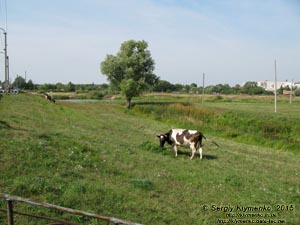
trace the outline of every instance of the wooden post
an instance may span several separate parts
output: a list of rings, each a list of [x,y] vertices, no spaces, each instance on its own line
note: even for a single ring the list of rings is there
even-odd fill
[[[13,202],[11,200],[7,200],[7,217],[8,225],[14,225],[13,212]]]

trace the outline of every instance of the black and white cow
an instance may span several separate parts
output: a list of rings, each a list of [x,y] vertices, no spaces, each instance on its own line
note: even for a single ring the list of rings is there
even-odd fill
[[[175,157],[177,157],[177,146],[184,146],[189,145],[192,151],[192,154],[190,158],[192,160],[194,156],[197,149],[199,149],[200,159],[202,159],[202,140],[203,138],[207,139],[206,138],[201,132],[195,130],[179,129],[171,129],[170,131],[164,134],[158,135],[157,136],[160,140],[160,146],[163,147],[166,141],[170,146],[171,144],[173,148],[175,153]]]
[[[45,99],[48,101],[55,103],[55,100],[52,95],[51,95],[47,93],[43,94],[45,95]]]

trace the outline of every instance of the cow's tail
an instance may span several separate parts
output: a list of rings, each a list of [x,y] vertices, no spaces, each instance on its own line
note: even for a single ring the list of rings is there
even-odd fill
[[[218,147],[220,147],[216,142],[207,138],[200,132],[200,134],[201,134],[203,138],[212,143]],[[200,142],[199,144],[201,144]]]

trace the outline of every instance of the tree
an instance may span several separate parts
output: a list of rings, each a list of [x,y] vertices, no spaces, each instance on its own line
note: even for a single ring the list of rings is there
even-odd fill
[[[152,58],[149,50],[147,50],[148,45],[145,40],[139,41],[129,40],[122,43],[119,51],[116,55],[107,55],[105,59],[101,64],[101,72],[106,76],[109,81],[112,88],[116,90],[121,92],[125,96],[126,100],[126,107],[129,108],[131,107],[131,101],[132,97],[138,96],[140,94],[150,86],[152,86],[158,81],[158,77],[153,73],[154,69],[154,61]]]
[[[129,79],[124,79],[120,84],[121,93],[125,96],[126,96],[127,101],[126,102],[126,108],[130,109],[129,108],[131,107],[131,103],[129,99],[130,99],[135,96],[137,96],[140,92],[140,90],[141,86],[135,81],[131,78]]]
[[[34,90],[34,85],[32,80],[30,79],[27,83],[27,89],[30,90]]]
[[[72,82],[69,82],[66,86],[66,91],[69,92],[74,92],[76,87],[75,86]]]
[[[27,86],[25,78],[21,77],[23,76],[18,76],[18,74],[13,83],[13,86],[21,89],[26,89],[26,85]]]
[[[52,84],[47,83],[43,84],[37,87],[39,88],[41,92],[45,92],[54,91],[55,89],[55,85],[53,84]]]
[[[175,90],[175,86],[169,82],[164,80],[159,80],[155,85],[153,89],[153,91],[158,92],[171,92]]]
[[[257,82],[252,81],[248,81],[243,85],[242,92],[242,93],[252,95],[254,94],[254,89],[258,88],[257,87]]]
[[[300,88],[298,88],[294,91],[295,95],[296,96],[300,96]]]
[[[64,91],[64,85],[63,84],[58,82],[58,83],[55,84],[55,87],[56,91]]]

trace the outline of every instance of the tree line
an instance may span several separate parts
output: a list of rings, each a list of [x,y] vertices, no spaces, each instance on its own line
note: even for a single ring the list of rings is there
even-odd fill
[[[49,83],[41,84],[34,84],[32,80],[27,81],[21,76],[19,76],[13,81],[12,86],[21,90],[33,90],[41,92],[78,92],[101,91],[106,93],[104,94],[117,94],[120,92],[111,87],[110,84],[105,83],[101,84],[75,84],[69,81],[67,84],[59,83],[60,82],[53,84]],[[237,94],[260,95],[274,95],[273,91],[267,91],[261,87],[257,86],[257,82],[249,81],[242,85],[237,84],[231,87],[229,84],[223,84],[211,85],[204,87],[204,94]],[[203,87],[199,86],[195,83],[187,84],[180,84],[178,83],[174,84],[168,81],[159,79],[151,86],[149,86],[144,90],[147,92],[154,92],[177,93],[182,93],[199,94],[203,93]],[[290,90],[290,87],[281,87],[277,90],[279,94],[282,94],[284,90]],[[295,90],[295,95],[300,96],[300,89]],[[2,83],[0,80],[0,84]]]
[[[140,41],[130,40],[122,43],[120,48],[116,55],[107,54],[106,58],[100,63],[100,70],[103,75],[107,77],[109,84],[102,84],[98,85],[94,84],[74,84],[70,82],[67,84],[58,83],[54,84],[34,84],[31,79],[27,82],[22,76],[17,76],[13,83],[12,82],[13,87],[25,90],[37,90],[41,92],[79,92],[98,91],[102,95],[121,93],[126,99],[126,107],[131,108],[131,98],[139,95],[143,92],[154,92],[187,93],[198,94],[202,93],[211,94],[238,94],[261,95],[270,95],[275,94],[271,91],[267,91],[263,88],[258,86],[257,82],[249,81],[242,86],[238,84],[233,87],[227,84],[220,84],[207,86],[205,87],[199,86],[195,83],[187,84],[173,84],[167,80],[162,80],[154,74],[155,63],[148,48],[148,44],[145,40]],[[277,91],[282,94],[284,90],[290,90],[290,87],[279,87],[281,88]],[[297,89],[294,94],[300,95],[300,89]]]

